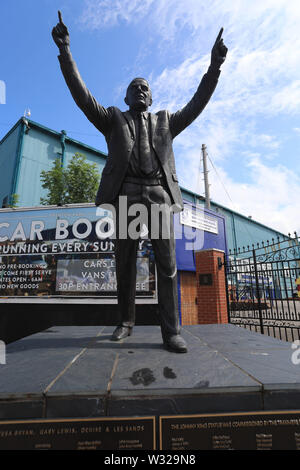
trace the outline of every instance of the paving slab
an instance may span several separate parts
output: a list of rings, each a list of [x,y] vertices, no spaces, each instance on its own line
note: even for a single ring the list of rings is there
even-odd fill
[[[188,352],[184,354],[171,353],[163,348],[159,326],[136,326],[133,335],[120,342],[109,341],[114,327],[102,326],[56,326],[9,344],[6,351],[6,364],[0,364],[0,419],[86,417],[109,416],[149,416],[167,414],[227,412],[279,409],[286,403],[286,409],[298,408],[300,401],[300,366],[293,364],[291,344],[232,325],[195,325],[182,327],[182,334],[188,345]]]

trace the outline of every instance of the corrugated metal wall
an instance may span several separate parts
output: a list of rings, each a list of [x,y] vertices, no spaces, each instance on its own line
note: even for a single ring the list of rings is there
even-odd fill
[[[39,131],[32,127],[24,137],[20,165],[19,179],[17,187],[17,192],[20,196],[19,203],[20,206],[25,206],[40,205],[40,196],[45,196],[45,190],[42,189],[40,182],[40,174],[42,170],[47,170],[51,169],[54,159],[58,157],[61,152],[61,147],[59,139],[54,136]]]
[[[20,125],[14,128],[2,141],[0,147],[0,207],[2,206],[2,202],[4,197],[11,194],[15,167],[18,148],[19,139],[20,135]]]
[[[20,177],[18,182],[17,191],[20,197],[19,202],[19,206],[33,206],[40,205],[40,198],[46,196],[46,191],[41,187],[40,176],[42,170],[50,170],[55,159],[62,156],[62,147],[60,141],[60,134],[51,133],[47,133],[35,128],[31,128],[28,133],[24,135],[24,141],[22,151],[22,156],[20,166]],[[99,157],[94,153],[71,142],[66,139],[65,145],[64,166],[67,166],[73,155],[77,152],[84,154],[89,162],[96,162],[100,174],[101,173],[105,162],[104,158]]]
[[[227,245],[231,250],[245,247],[255,245],[263,241],[266,242],[267,240],[271,241],[273,237],[276,241],[278,235],[282,241],[284,235],[273,229],[251,219],[228,209],[216,205],[212,205],[212,209],[225,216],[226,229]]]
[[[84,148],[81,148],[77,145],[76,144],[69,141],[66,141],[65,162],[65,166],[67,166],[71,159],[73,157],[75,153],[79,153],[85,155],[89,163],[96,163],[99,173],[101,174],[106,161],[105,158],[102,158],[96,154],[89,150]]]

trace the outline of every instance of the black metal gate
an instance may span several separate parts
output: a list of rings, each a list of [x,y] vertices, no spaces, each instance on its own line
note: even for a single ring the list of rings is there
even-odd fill
[[[260,244],[244,247],[228,254],[225,261],[229,322],[265,334],[287,341],[300,340],[300,240],[295,232],[295,237],[291,237],[264,242]]]

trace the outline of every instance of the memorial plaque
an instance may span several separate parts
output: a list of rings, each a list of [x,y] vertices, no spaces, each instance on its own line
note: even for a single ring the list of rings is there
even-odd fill
[[[0,450],[113,450],[156,450],[155,424],[155,417],[117,418],[106,418],[51,420],[0,421]]]
[[[206,273],[208,274],[199,274],[199,285],[202,286],[211,286],[213,283],[213,278],[211,273]]]
[[[300,450],[300,410],[296,411],[285,411],[221,414],[208,414],[181,416],[160,416],[160,450],[171,450],[175,451],[186,450]]]

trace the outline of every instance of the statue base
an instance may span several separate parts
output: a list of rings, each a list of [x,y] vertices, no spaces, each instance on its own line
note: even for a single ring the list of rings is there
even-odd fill
[[[300,436],[299,420],[300,386],[299,366],[294,360],[292,344],[282,341],[229,324],[182,326],[182,335],[188,344],[188,352],[184,354],[170,353],[163,348],[159,326],[136,326],[131,337],[116,343],[110,341],[114,326],[56,326],[9,344],[6,348],[6,364],[0,364],[0,435],[0,448],[48,448],[79,448],[97,443],[103,449],[189,449],[196,445],[191,433],[199,439],[200,433],[209,433],[208,448],[221,442],[215,436],[230,436],[221,445],[232,445],[234,433],[242,429],[246,433],[247,422],[255,420],[248,430],[247,443],[257,424],[255,435],[269,436],[265,426],[280,418],[283,423],[282,412],[292,428],[293,446],[296,447],[296,435]],[[288,428],[277,426],[277,431],[287,435]]]

